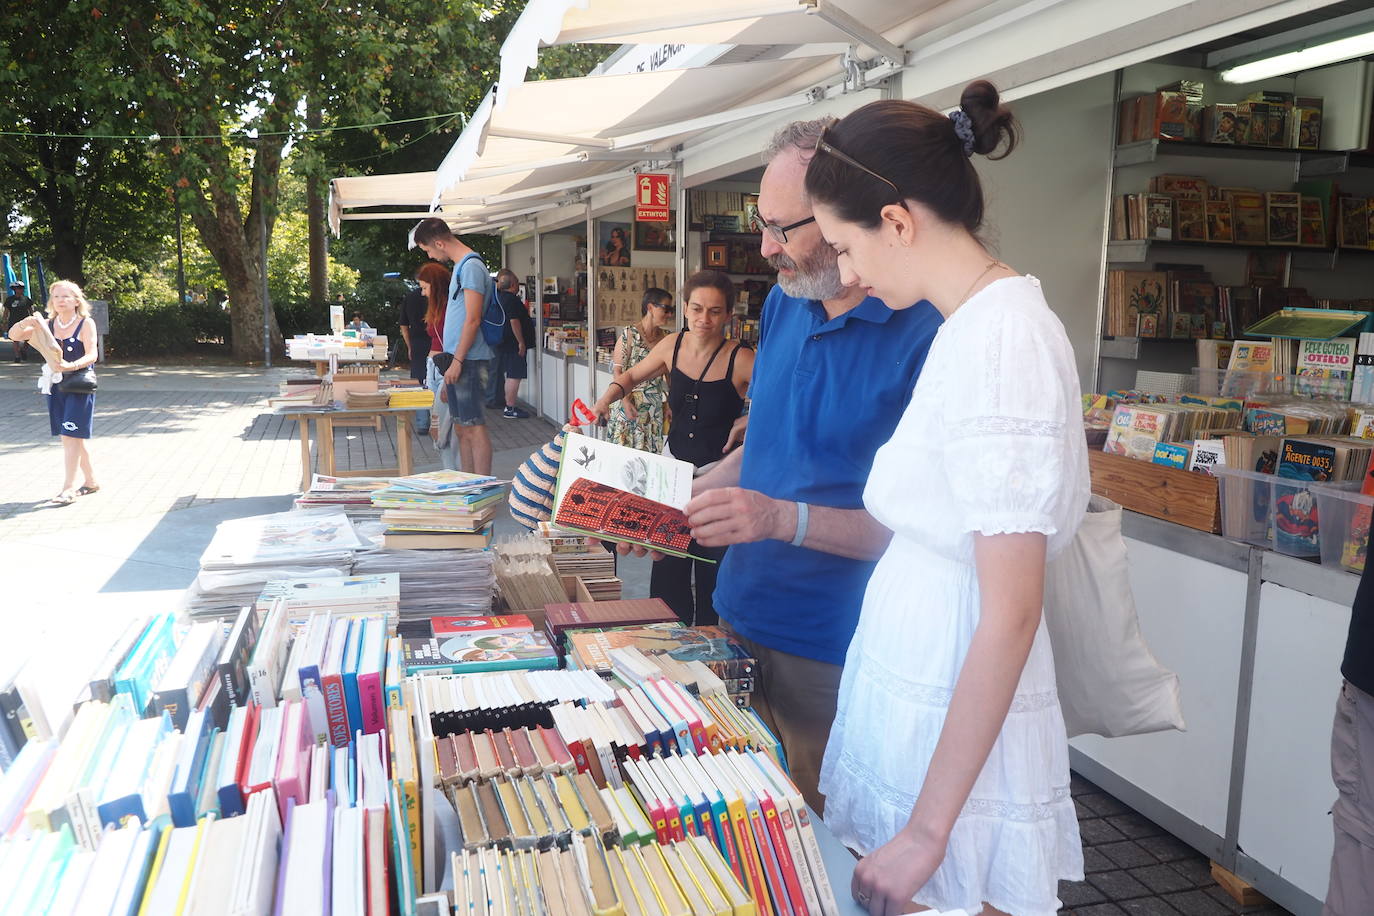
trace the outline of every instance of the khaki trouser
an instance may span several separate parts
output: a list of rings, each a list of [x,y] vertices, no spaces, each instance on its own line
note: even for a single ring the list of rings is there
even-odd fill
[[[1332,735],[1332,775],[1339,794],[1332,811],[1335,840],[1329,885],[1323,916],[1366,916],[1374,912],[1374,697],[1345,682],[1338,700]]]
[[[782,743],[792,778],[809,806],[819,815],[823,815],[824,799],[818,789],[821,764],[836,710],[842,666],[793,655],[763,646],[730,630],[758,662],[751,702],[754,709]],[[721,626],[731,629],[723,620]]]

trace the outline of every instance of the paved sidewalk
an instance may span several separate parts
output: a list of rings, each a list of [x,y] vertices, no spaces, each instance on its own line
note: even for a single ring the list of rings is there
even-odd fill
[[[102,367],[90,451],[101,491],[69,506],[52,506],[48,501],[62,486],[62,450],[49,431],[45,399],[35,390],[36,365],[0,363],[0,539],[157,515],[215,501],[295,494],[300,481],[300,451],[297,424],[269,411],[264,398],[277,393],[281,379],[302,373],[300,369],[172,368],[115,365]],[[395,423],[385,422],[380,430],[350,428],[336,430],[335,447],[341,468],[395,465]],[[554,429],[540,419],[506,420],[489,410],[488,418],[496,450],[532,449],[553,437]],[[438,467],[439,457],[426,436],[413,442],[416,467]]]

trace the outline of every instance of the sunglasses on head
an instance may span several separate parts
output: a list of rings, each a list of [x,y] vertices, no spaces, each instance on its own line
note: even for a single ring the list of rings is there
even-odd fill
[[[826,127],[821,131],[814,150],[814,154],[826,153],[855,168],[885,183],[901,198],[901,193],[895,183],[864,165],[826,141],[826,135],[830,127]]]

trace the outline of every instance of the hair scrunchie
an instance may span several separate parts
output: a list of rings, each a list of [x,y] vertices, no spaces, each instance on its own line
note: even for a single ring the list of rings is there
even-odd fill
[[[949,118],[953,124],[955,132],[962,144],[963,153],[967,158],[972,156],[974,144],[974,133],[970,116],[961,108],[950,113]]]

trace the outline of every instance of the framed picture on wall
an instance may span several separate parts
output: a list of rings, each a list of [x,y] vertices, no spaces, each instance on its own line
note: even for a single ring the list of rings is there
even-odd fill
[[[671,252],[675,250],[675,234],[676,216],[671,211],[669,222],[648,222],[636,221],[634,225],[633,248],[640,251]]]
[[[630,267],[631,237],[631,227],[629,223],[601,221],[599,225],[598,238],[598,263],[603,266],[614,267]]]
[[[724,243],[708,243],[703,246],[703,266],[712,269],[723,270],[727,268],[729,251],[728,245]]]

